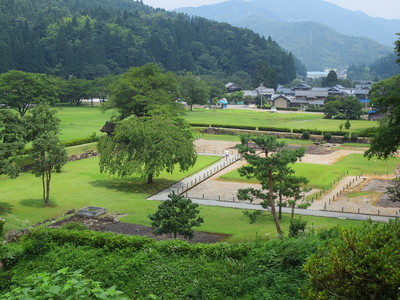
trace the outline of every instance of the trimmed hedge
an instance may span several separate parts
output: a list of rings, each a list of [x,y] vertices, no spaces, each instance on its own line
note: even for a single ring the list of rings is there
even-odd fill
[[[286,132],[290,133],[291,131],[291,129],[287,128],[270,127],[266,127],[262,126],[257,128],[259,129],[257,130],[261,131],[265,131],[280,132]]]
[[[94,136],[90,136],[92,137],[81,138],[68,141],[62,142],[62,144],[66,147],[74,146],[91,143],[96,142],[98,141],[100,137]]]
[[[334,136],[344,136],[346,132],[342,131],[330,131],[330,133]]]
[[[215,124],[211,124],[211,127],[228,128],[233,129],[237,129],[252,130],[256,130],[257,128],[256,126],[240,125],[231,125]]]
[[[293,108],[276,108],[277,110],[288,111],[298,111],[302,109],[300,108],[295,108],[291,107]]]

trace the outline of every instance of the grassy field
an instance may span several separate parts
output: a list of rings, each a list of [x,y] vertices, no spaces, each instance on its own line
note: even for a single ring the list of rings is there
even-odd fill
[[[0,216],[6,219],[6,230],[23,227],[51,217],[59,216],[72,208],[78,209],[88,205],[106,207],[108,211],[126,215],[120,221],[149,225],[148,215],[155,212],[159,202],[144,200],[149,196],[211,163],[217,159],[216,157],[200,156],[195,168],[186,173],[176,172],[172,174],[165,173],[155,180],[155,184],[151,185],[146,184],[144,179],[134,176],[122,179],[104,174],[99,173],[97,157],[68,163],[61,174],[54,174],[51,187],[51,206],[47,207],[43,206],[43,201],[41,197],[41,180],[28,173],[24,173],[18,178],[13,180],[1,176],[0,183]],[[211,207],[201,206],[201,215],[206,222],[198,230],[223,233],[234,235],[228,240],[233,241],[253,240],[257,237],[272,237],[276,236],[273,220],[269,214],[262,218],[255,224],[249,224],[247,219],[239,209]],[[358,224],[360,222],[323,218],[303,217],[316,228],[328,228],[340,224],[344,226]],[[285,216],[282,222],[283,230],[287,232],[289,223],[289,216]]]
[[[305,177],[309,179],[309,186],[315,188],[325,190],[329,188],[335,179],[348,172],[348,175],[372,174],[380,175],[393,173],[398,165],[400,164],[400,158],[393,158],[386,161],[380,160],[369,160],[365,158],[360,154],[352,154],[342,159],[333,165],[325,165],[305,163],[297,163],[293,165],[293,169],[296,175]],[[220,177],[220,180],[232,181],[255,182],[257,181],[253,179],[249,180],[240,176],[238,171],[235,170]]]
[[[237,110],[205,110],[199,109],[191,112],[189,111],[186,118],[189,122],[197,123],[212,124],[235,125],[262,126],[269,126],[287,128],[315,129],[327,131],[339,131],[339,125],[345,122],[344,120],[333,120],[323,119],[323,114],[313,114],[301,112],[287,113],[278,113],[274,114],[261,111]],[[351,127],[349,131],[356,133],[364,129],[379,126],[376,121],[355,120],[351,122]]]
[[[112,115],[112,111],[102,112],[99,107],[81,106],[83,107],[67,107],[56,107],[57,112],[57,116],[61,121],[61,132],[60,139],[63,141],[67,141],[75,139],[88,137],[94,133],[98,136],[103,134],[99,131],[108,119],[109,121]]]
[[[192,112],[188,111],[186,117],[189,122],[212,124],[210,123],[234,125],[271,126],[289,128],[314,129],[335,131],[339,131],[339,126],[344,120],[329,120],[323,119],[323,115],[319,114],[299,113],[282,113],[274,114],[258,111],[232,110],[195,110]],[[58,112],[57,116],[61,119],[61,140],[66,141],[74,139],[87,137],[93,134],[101,135],[100,130],[106,121],[110,119],[113,113],[112,111],[102,112],[99,107],[81,106],[82,107],[67,106],[56,108]],[[350,132],[358,132],[363,129],[371,127],[377,126],[377,123],[372,121],[363,121],[351,121]]]

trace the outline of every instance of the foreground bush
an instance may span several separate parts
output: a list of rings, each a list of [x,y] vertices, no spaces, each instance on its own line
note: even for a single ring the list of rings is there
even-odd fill
[[[387,225],[368,223],[361,228],[340,229],[339,240],[321,249],[309,259],[304,267],[309,277],[309,283],[308,288],[304,290],[304,294],[311,299],[398,299],[400,295],[400,221],[392,221]]]
[[[75,299],[99,299],[122,300],[127,300],[129,299],[120,292],[113,287],[106,289],[102,288],[99,282],[88,279],[83,276],[79,270],[72,272],[67,267],[51,274],[46,272],[32,275],[25,279],[21,286],[15,288],[1,297],[1,299],[15,300],[24,299],[52,299],[56,300]]]
[[[246,243],[235,243],[195,244],[174,240],[158,242],[148,239],[144,243],[140,237],[117,235],[80,230],[43,229],[28,236],[24,241],[0,246],[1,261],[8,257],[8,262],[0,276],[0,294],[9,291],[14,286],[22,286],[26,278],[34,274],[44,272],[52,274],[66,267],[72,270],[81,269],[84,277],[94,281],[103,282],[105,290],[113,286],[130,297],[137,299],[302,299],[298,292],[307,280],[302,265],[308,256],[316,250],[319,240],[313,236],[295,239],[272,240],[268,242]]]

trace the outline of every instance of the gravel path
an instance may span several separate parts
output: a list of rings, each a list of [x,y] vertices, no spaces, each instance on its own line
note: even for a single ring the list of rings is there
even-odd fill
[[[240,160],[236,161],[237,150],[235,148],[237,142],[221,141],[213,141],[201,139],[196,140],[196,149],[199,154],[222,155],[227,148],[231,154],[229,164],[224,158],[209,168],[200,172],[149,198],[151,200],[165,200],[167,195],[172,191],[185,194],[195,202],[205,205],[228,207],[233,207],[245,209],[263,209],[258,203],[250,203],[237,200],[237,190],[243,188],[259,188],[260,184],[221,181],[219,177],[244,165],[246,161]],[[382,196],[383,192],[377,195],[373,193],[367,196],[363,195],[350,198],[346,196],[349,192],[359,191],[370,178],[365,177],[361,178],[353,176],[348,176],[339,181],[334,188],[323,195],[310,206],[308,210],[300,209],[296,209],[296,214],[363,220],[370,218],[376,221],[386,221],[390,218],[400,215],[399,207],[394,206],[386,207],[378,206],[380,197]],[[328,164],[332,164],[346,156],[355,153],[364,153],[359,149],[355,150],[351,149],[343,149],[327,151],[323,148],[320,155],[307,153],[302,159],[300,163]],[[290,209],[285,208],[284,211],[290,212]],[[318,191],[314,190],[309,193],[315,193]],[[312,153],[316,153],[313,147]],[[193,183],[197,177],[197,182]]]

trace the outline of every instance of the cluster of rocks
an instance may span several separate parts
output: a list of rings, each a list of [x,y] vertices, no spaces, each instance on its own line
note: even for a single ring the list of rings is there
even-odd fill
[[[84,159],[95,156],[98,156],[98,152],[94,150],[90,150],[82,153],[72,155],[69,157],[69,161],[74,161]]]
[[[117,223],[120,221],[116,218],[107,216],[103,217],[89,217],[76,214],[74,214],[74,215],[56,222],[54,222],[50,225],[47,227],[52,228],[57,228],[61,227],[66,224],[74,222],[80,223],[82,224],[89,229],[96,230],[98,231],[103,229],[109,225],[112,224]]]

